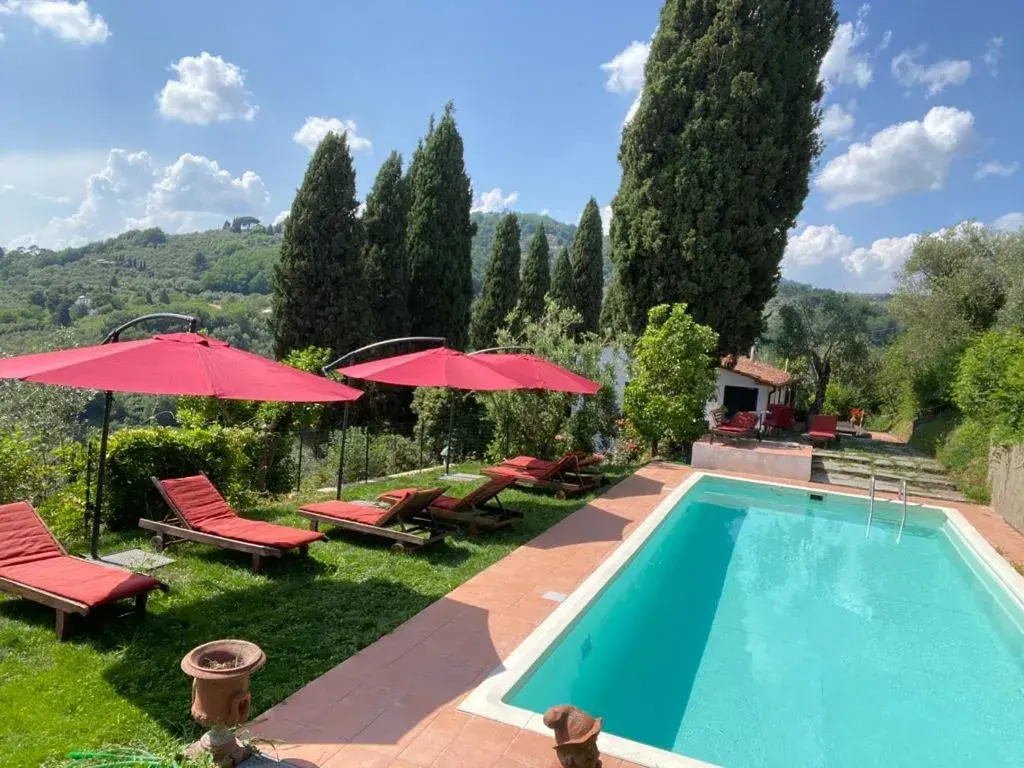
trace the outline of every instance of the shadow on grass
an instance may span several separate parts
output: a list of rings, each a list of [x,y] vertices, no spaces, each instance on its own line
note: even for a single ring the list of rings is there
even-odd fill
[[[180,659],[194,646],[218,638],[242,638],[256,643],[267,653],[268,664],[253,680],[253,711],[260,713],[387,633],[430,604],[433,599],[397,582],[374,579],[360,582],[326,579],[310,582],[305,576],[289,576],[251,588],[229,591],[152,614],[140,622],[82,626],[73,642],[87,642],[104,651],[120,649],[115,661],[104,672],[105,679],[121,695],[150,716],[170,733],[192,738],[200,732],[190,719],[191,681],[179,668]]]

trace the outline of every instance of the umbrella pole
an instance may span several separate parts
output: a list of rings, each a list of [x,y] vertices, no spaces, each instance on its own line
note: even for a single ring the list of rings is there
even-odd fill
[[[343,473],[345,462],[346,443],[347,437],[349,410],[349,402],[345,402],[343,413],[343,430],[341,443],[337,486],[336,491],[336,500],[340,500],[342,491],[343,481]]]
[[[445,475],[449,475],[450,464],[452,449],[452,442],[454,422],[455,402],[455,391],[451,389],[451,398],[450,402],[447,441],[445,453]]]
[[[99,451],[95,502],[93,510],[90,552],[93,559],[99,559],[99,551],[100,520],[102,507],[106,464],[110,417],[113,401],[113,394],[110,390],[105,395],[105,403],[100,446]]]

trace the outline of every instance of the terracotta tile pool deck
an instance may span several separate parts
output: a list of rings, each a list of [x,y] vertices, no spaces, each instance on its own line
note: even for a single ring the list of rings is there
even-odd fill
[[[259,716],[252,724],[252,737],[271,742],[259,744],[264,753],[302,768],[547,768],[553,764],[552,739],[515,727],[457,711],[458,704],[502,662],[558,605],[558,596],[572,592],[692,470],[680,465],[657,462],[647,465],[553,527],[420,612],[409,621]],[[912,498],[914,502],[954,507],[1013,564],[1024,567],[1024,536],[985,507]],[[856,491],[835,486],[784,481],[789,484],[848,493]],[[603,768],[631,768],[634,764],[603,756]]]

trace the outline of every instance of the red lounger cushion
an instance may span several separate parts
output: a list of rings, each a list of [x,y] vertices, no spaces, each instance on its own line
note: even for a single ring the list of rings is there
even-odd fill
[[[301,506],[301,510],[336,518],[340,520],[360,523],[373,526],[377,525],[391,515],[391,509],[372,506],[354,502],[333,500]]]
[[[0,577],[92,606],[147,592],[159,587],[159,582],[152,578],[127,572],[120,569],[67,556],[33,508],[25,501],[0,506]]]
[[[64,555],[63,551],[49,530],[27,502],[23,501],[0,506],[0,568]]]
[[[0,576],[92,607],[148,592],[159,587],[159,582],[150,577],[131,573],[116,568],[61,555],[57,557],[9,566],[0,567]]]
[[[812,417],[809,430],[808,435],[812,437],[829,438],[835,438],[838,419],[833,415],[820,415]]]
[[[321,533],[239,517],[208,478],[203,475],[159,481],[177,510],[191,527],[201,532],[254,544],[286,550],[301,546],[324,538]]]
[[[501,466],[513,467],[517,469],[528,471],[546,470],[553,466],[556,462],[537,458],[529,456],[518,456],[513,458],[502,461]]]
[[[324,538],[320,533],[235,516],[230,519],[219,519],[206,522],[196,530],[227,538],[249,543],[286,550],[302,546]]]

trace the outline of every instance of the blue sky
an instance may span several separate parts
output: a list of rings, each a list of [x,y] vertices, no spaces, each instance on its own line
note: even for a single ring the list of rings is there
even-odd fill
[[[661,4],[659,0],[473,3],[462,0],[274,3],[0,0],[0,216],[0,243],[57,246],[108,236],[131,226],[158,225],[172,232],[216,225],[227,216],[250,213],[271,221],[288,208],[316,140],[329,129],[350,131],[362,197],[391,148],[409,155],[432,113],[454,98],[479,208],[542,212],[574,222],[590,194],[606,207],[618,186],[616,153],[623,122],[642,85],[642,65]],[[1012,0],[975,0],[969,14],[951,0],[903,0],[870,6],[840,1],[841,26],[821,74],[828,83],[825,152],[815,170],[812,191],[787,251],[783,274],[820,285],[865,290],[884,290],[918,234],[972,219],[1008,227],[1024,221],[1024,183],[1017,140],[1024,116],[1021,59],[1014,33],[1024,23],[1024,8]]]

